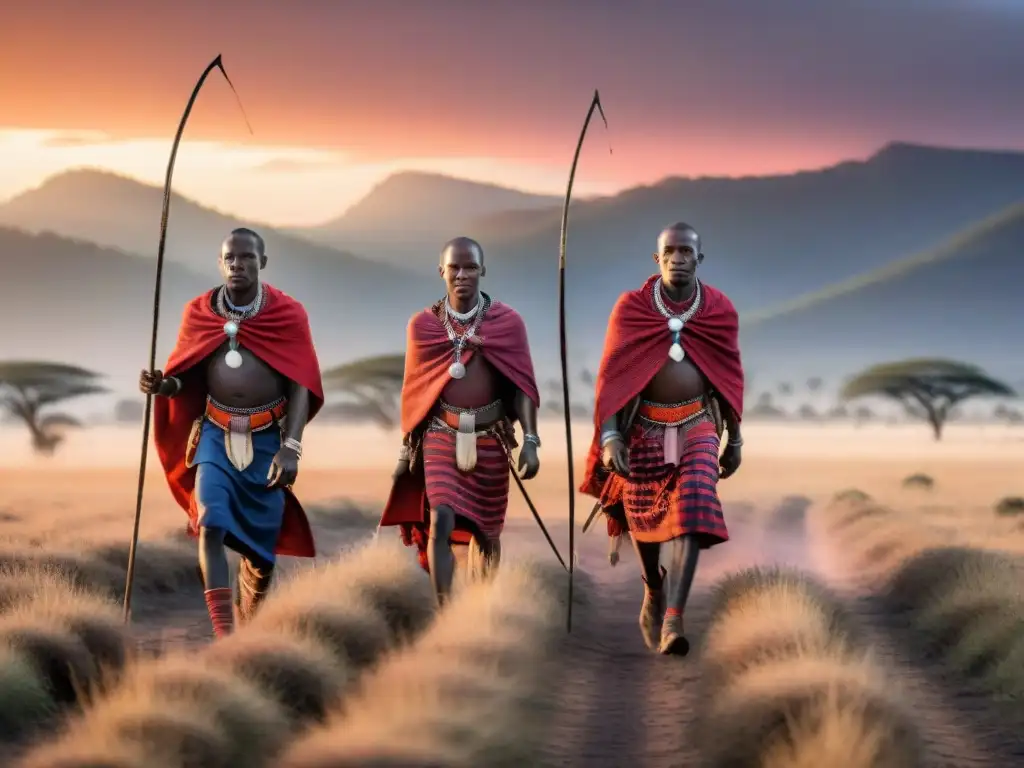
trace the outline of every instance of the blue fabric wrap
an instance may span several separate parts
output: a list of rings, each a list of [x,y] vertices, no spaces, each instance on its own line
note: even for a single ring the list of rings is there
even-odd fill
[[[197,467],[195,494],[200,527],[224,530],[226,545],[253,561],[274,564],[275,550],[282,523],[285,501],[283,489],[267,489],[267,477],[271,464],[281,445],[280,429],[273,427],[251,434],[254,457],[251,464],[242,473],[232,465],[225,451],[225,433],[220,427],[207,420],[203,424],[201,436],[193,462]]]

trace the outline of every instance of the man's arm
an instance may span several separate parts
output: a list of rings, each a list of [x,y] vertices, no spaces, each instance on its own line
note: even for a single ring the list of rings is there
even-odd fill
[[[310,401],[310,393],[308,389],[294,382],[290,382],[290,388],[288,402],[288,413],[286,422],[285,441],[293,441],[301,445],[303,433],[309,417]]]
[[[726,404],[724,409],[725,413],[723,415],[728,435],[728,444],[739,446],[743,443],[741,432],[740,421],[736,414],[731,407]]]
[[[517,390],[515,401],[516,413],[522,426],[525,441],[531,435],[533,443],[538,436],[537,429],[537,410],[535,405],[531,398],[520,390]]]

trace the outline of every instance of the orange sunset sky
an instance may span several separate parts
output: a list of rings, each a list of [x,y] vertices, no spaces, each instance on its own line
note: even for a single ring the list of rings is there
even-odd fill
[[[77,166],[104,167],[152,183],[162,183],[171,138],[195,77],[220,52],[255,130],[250,136],[225,83],[211,77],[194,111],[178,159],[174,188],[204,204],[272,224],[316,224],[337,215],[390,173],[403,169],[423,169],[550,193],[562,193],[577,134],[594,87],[599,87],[608,117],[613,156],[599,124],[594,124],[576,181],[580,193],[604,193],[674,175],[737,175],[792,171],[864,156],[893,139],[948,145],[1023,149],[1024,2],[1013,0],[499,0],[295,0],[288,2],[103,0],[14,2],[0,16],[0,201],[42,182],[49,175]]]

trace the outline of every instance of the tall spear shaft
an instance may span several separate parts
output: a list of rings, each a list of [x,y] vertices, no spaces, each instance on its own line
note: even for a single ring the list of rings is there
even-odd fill
[[[222,57],[219,53],[206,67],[194,87],[179,123],[172,145],[164,185],[154,292],[151,341],[148,367],[151,372],[155,370],[162,280],[174,165],[184,130],[194,104],[202,87],[208,76],[214,69],[219,69],[235,95],[250,133],[252,131],[237,92],[227,74],[222,62]],[[123,621],[128,624],[130,618],[132,593],[136,558],[140,527],[151,423],[152,395],[147,394],[145,408],[134,526],[130,545],[123,608]]]
[[[563,398],[568,464],[568,474],[569,496],[568,500],[569,520],[569,565],[567,623],[567,632],[571,634],[572,624],[573,582],[575,559],[575,497],[574,462],[572,442],[568,363],[567,334],[565,304],[565,281],[567,234],[569,208],[577,165],[588,127],[595,110],[599,113],[607,130],[608,124],[600,100],[599,92],[595,89],[576,147],[571,167],[562,211],[559,256],[559,327]]]

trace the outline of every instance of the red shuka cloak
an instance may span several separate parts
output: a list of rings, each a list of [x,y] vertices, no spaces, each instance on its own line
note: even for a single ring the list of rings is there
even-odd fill
[[[193,422],[204,414],[207,394],[205,381],[196,369],[197,365],[217,350],[226,340],[224,332],[225,319],[213,310],[211,290],[186,304],[176,344],[163,370],[164,376],[177,376],[183,384],[180,394],[173,398],[155,397],[153,413],[154,442],[174,499],[189,515],[189,533],[196,536],[198,514],[193,497],[197,467],[185,467],[185,450]],[[320,368],[313,343],[306,311],[298,301],[268,284],[264,284],[264,302],[261,311],[253,318],[239,324],[238,342],[286,378],[309,390],[310,398],[308,421],[312,420],[324,403]],[[315,557],[316,553],[312,531],[302,507],[290,489],[285,489],[285,508],[276,554],[300,557]]]
[[[600,472],[600,433],[602,424],[640,394],[665,363],[673,340],[666,319],[655,307],[652,300],[652,289],[659,275],[653,275],[640,289],[626,292],[620,296],[610,316],[603,354],[595,385],[594,435],[580,492],[599,498],[605,481],[604,473]],[[739,420],[742,416],[744,377],[738,342],[738,313],[726,294],[701,281],[702,303],[696,315],[688,321],[682,334],[682,345],[686,354],[709,381]]]
[[[401,396],[401,428],[404,433],[412,432],[429,414],[441,397],[442,391],[451,378],[448,369],[453,361],[453,346],[441,321],[430,307],[414,315],[408,323],[404,378]],[[539,396],[524,322],[519,314],[509,306],[493,300],[476,334],[463,351],[462,360],[467,364],[478,351],[502,375],[539,407]],[[381,518],[380,526],[426,524],[425,484],[422,469],[407,473],[395,482]]]

